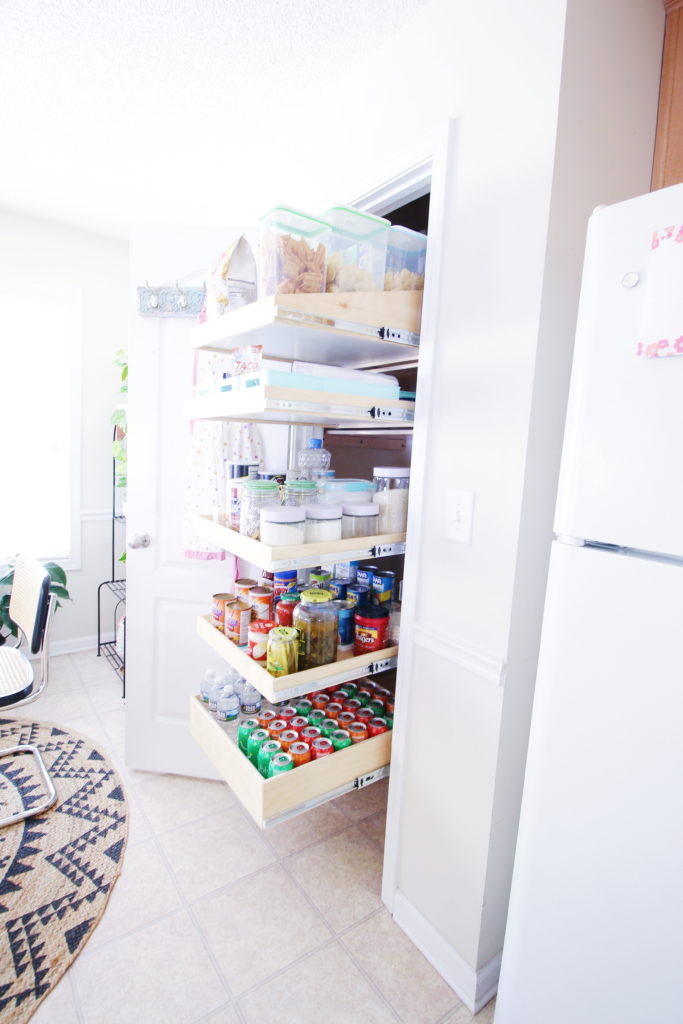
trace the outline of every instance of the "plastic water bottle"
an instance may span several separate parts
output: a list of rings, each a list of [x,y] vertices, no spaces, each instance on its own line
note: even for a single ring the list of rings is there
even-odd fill
[[[261,708],[261,695],[252,685],[247,682],[242,692],[241,701],[241,707],[242,713],[250,717],[256,714]]]
[[[240,701],[231,684],[227,684],[223,688],[221,693],[217,701],[217,717],[220,722],[228,722],[237,719],[240,711]]]
[[[310,438],[307,446],[299,451],[297,457],[297,464],[300,478],[314,480],[324,478],[330,465],[331,453],[322,447],[322,440],[315,438]]]
[[[209,698],[208,702],[209,710],[212,714],[217,714],[217,705],[218,699],[227,681],[225,676],[217,676],[209,692]]]
[[[216,674],[213,669],[207,669],[206,671],[200,687],[200,694],[203,702],[208,703],[210,690],[214,682]]]
[[[243,692],[247,684],[246,679],[236,674],[236,677],[232,684],[236,694],[239,699],[241,704]]]

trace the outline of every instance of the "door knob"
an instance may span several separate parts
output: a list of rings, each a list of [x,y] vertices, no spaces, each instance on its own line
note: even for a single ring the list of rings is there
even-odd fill
[[[151,543],[150,535],[146,534],[135,534],[128,542],[128,547],[132,549],[145,548],[149,547]]]

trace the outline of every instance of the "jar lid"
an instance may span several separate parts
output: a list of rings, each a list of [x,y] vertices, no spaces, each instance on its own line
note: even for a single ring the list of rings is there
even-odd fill
[[[286,592],[280,595],[280,601],[291,602],[299,602],[301,598],[301,594],[293,592]]]
[[[379,506],[371,503],[362,503],[358,504],[349,505],[345,504],[343,507],[343,514],[350,516],[377,516],[379,513]]]
[[[376,477],[387,477],[404,478],[410,476],[410,467],[375,467],[372,474]]]
[[[257,493],[278,493],[278,483],[274,480],[266,480],[248,479],[243,482],[242,486],[248,490]]]
[[[291,642],[298,639],[298,629],[291,627],[276,627],[271,629],[271,639],[278,640],[284,642]]]
[[[320,604],[330,602],[333,600],[333,595],[331,592],[321,589],[309,589],[302,592],[301,597],[302,601],[308,604]]]
[[[303,522],[304,518],[304,511],[301,507],[273,505],[261,509],[261,516],[264,521],[275,523],[290,523]]]
[[[351,491],[365,491],[374,489],[372,481],[359,478],[337,478],[335,479],[325,479],[323,483],[324,489],[332,492],[340,490]]]
[[[322,448],[322,440],[315,438],[310,438],[308,442],[308,449],[318,449]]]
[[[313,493],[317,490],[317,485],[316,481],[308,480],[294,480],[286,482],[286,489],[292,491],[305,493],[309,492]]]
[[[328,520],[341,518],[342,514],[342,505],[329,504],[331,505],[317,505],[305,508],[306,517],[310,519],[323,520]]]
[[[276,627],[276,624],[271,621],[257,620],[250,623],[248,631],[261,634],[261,633],[265,634],[268,633]]]
[[[388,609],[377,606],[371,606],[356,610],[355,617],[365,619],[377,619],[388,618],[390,614]]]

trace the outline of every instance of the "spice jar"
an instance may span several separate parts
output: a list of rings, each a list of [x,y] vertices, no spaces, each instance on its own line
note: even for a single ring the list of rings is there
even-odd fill
[[[240,515],[240,533],[256,540],[260,539],[260,513],[262,508],[279,505],[279,489],[275,480],[257,480],[249,479],[243,482],[242,489]]]
[[[305,535],[305,542],[332,541],[339,540],[342,536],[342,505],[319,505],[306,506]]]
[[[273,546],[282,546],[303,544],[305,537],[305,516],[304,509],[277,505],[262,507],[260,513],[260,538],[263,543]]]
[[[350,538],[372,536],[379,532],[378,524],[379,512],[379,507],[373,503],[361,503],[343,506],[342,527],[342,535],[344,539]]]
[[[405,467],[374,467],[374,479],[377,489],[372,501],[380,508],[379,521],[379,533],[400,533],[405,532],[407,524],[408,500],[410,476],[410,469]]]
[[[337,636],[337,610],[333,603],[331,592],[320,589],[302,591],[300,603],[296,606],[293,617],[293,625],[299,632],[299,661],[298,666],[300,671],[333,662],[336,658]]]

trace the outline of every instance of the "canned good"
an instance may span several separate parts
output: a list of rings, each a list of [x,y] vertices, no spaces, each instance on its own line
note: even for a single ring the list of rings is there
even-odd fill
[[[362,706],[366,706],[373,697],[373,691],[366,686],[363,686],[357,690],[355,697],[360,701]]]
[[[278,717],[287,721],[290,722],[292,718],[296,717],[297,713],[296,708],[292,705],[286,704],[278,708]]]
[[[381,650],[387,646],[387,639],[389,619],[389,610],[385,607],[364,607],[355,612],[354,618],[355,626],[354,649],[357,655]]]
[[[339,645],[344,646],[353,641],[353,616],[356,605],[350,600],[345,598],[342,600],[337,600],[334,602],[338,615],[338,641]]]
[[[320,723],[326,718],[326,712],[321,709],[314,709],[308,716],[309,725],[319,727]]]
[[[375,715],[382,716],[386,710],[385,701],[375,696],[367,705],[368,708],[374,711]]]
[[[276,626],[269,632],[267,642],[267,669],[270,674],[276,677],[288,675],[296,672],[298,664],[298,631],[292,627]]]
[[[290,728],[294,729],[300,735],[301,731],[309,725],[308,720],[305,716],[298,715],[293,718],[289,721]]]
[[[257,620],[272,620],[273,594],[268,588],[255,586],[249,591],[249,599],[252,621]]]
[[[337,729],[332,734],[330,738],[332,742],[335,751],[337,751],[351,746],[352,740],[349,731],[342,729]]]
[[[339,703],[343,705],[347,697],[344,691],[337,689],[331,694],[332,702]]]
[[[362,722],[357,721],[348,726],[348,730],[352,743],[360,742],[368,738],[369,732],[367,725]]]
[[[351,603],[352,607],[364,607],[370,603],[371,590],[367,585],[355,584],[347,586],[347,600]]]
[[[384,716],[388,726],[389,730],[393,730],[393,723],[394,721],[393,716],[389,716],[388,714]]]
[[[388,689],[384,687],[374,684],[374,694],[375,696],[385,700],[393,696],[392,692]]]
[[[382,717],[376,717],[367,722],[367,728],[369,737],[372,737],[388,731],[388,725],[386,719]]]
[[[269,589],[273,590],[274,573],[270,571],[263,569],[261,573],[261,585]]]
[[[275,628],[275,622],[271,621],[252,621],[249,626],[248,633],[248,640],[247,653],[255,661],[264,662],[267,658],[267,643],[268,635],[271,629]]]
[[[338,578],[334,579],[331,579],[327,582],[326,587],[333,595],[336,600],[345,600],[346,596],[346,591],[348,584],[348,580]]]
[[[312,570],[310,573],[310,586],[314,588],[318,587],[327,589],[326,584],[331,578],[331,572],[320,570]]]
[[[343,703],[343,707],[345,712],[349,712],[353,713],[355,721],[356,712],[363,706],[358,698],[352,697],[347,697]]]
[[[311,747],[311,756],[314,760],[328,755],[334,752],[334,748],[331,739],[321,736],[312,741]]]
[[[289,753],[293,760],[295,767],[308,763],[311,759],[311,753],[309,745],[305,742],[299,741],[290,745]]]
[[[296,730],[289,728],[278,735],[278,739],[281,744],[283,751],[287,752],[292,743],[295,743],[299,741],[299,735]]]
[[[396,585],[396,574],[391,571],[378,571],[373,574],[372,583],[372,597],[373,603],[380,605],[387,603],[391,603]]]
[[[306,698],[296,699],[295,706],[298,714],[307,718],[313,709],[313,702]]]
[[[355,697],[359,687],[357,683],[353,681],[348,682],[344,683],[338,688],[348,697]]]
[[[326,712],[328,717],[336,720],[343,710],[343,705],[339,702],[331,702],[327,705]]]
[[[225,609],[226,605],[236,600],[235,594],[225,593],[218,593],[213,595],[212,604],[212,620],[214,627],[223,632],[225,631]]]
[[[225,605],[225,635],[233,642],[239,646],[246,646],[248,642],[248,631],[251,618],[251,611],[249,605],[240,600],[236,600]]]
[[[357,711],[355,717],[356,721],[369,722],[372,718],[377,717],[374,712],[370,707],[363,707]]]
[[[269,740],[269,736],[267,730],[263,728],[259,728],[252,731],[249,736],[247,742],[247,756],[252,763],[257,766],[258,753],[261,745]]]
[[[300,601],[300,594],[290,591],[281,595],[275,606],[274,613],[276,619],[279,625],[285,627],[292,627],[293,623],[293,613],[297,603]]]
[[[350,724],[356,721],[355,713],[348,711],[342,711],[337,720],[339,728],[344,729],[348,729]]]
[[[248,602],[249,600],[249,593],[252,588],[258,586],[258,581],[250,578],[241,578],[236,580],[234,585],[235,593],[238,599]]]
[[[289,753],[285,752],[281,752],[276,754],[271,758],[268,771],[268,777],[272,777],[293,769],[294,765],[293,759]]]
[[[274,711],[270,709],[259,711],[256,716],[261,728],[267,728],[271,722],[278,718],[278,714]]]
[[[320,728],[323,737],[330,738],[334,732],[338,729],[338,725],[336,719],[327,718],[321,723]]]
[[[301,741],[311,744],[313,740],[321,736],[321,729],[315,726],[309,725],[301,731]]]
[[[380,566],[368,565],[367,566],[359,567],[356,576],[356,583],[371,590],[372,588],[374,574],[381,572]]]
[[[252,732],[259,728],[259,724],[257,718],[248,718],[240,720],[238,727],[238,745],[241,751],[246,754],[248,746],[248,739]]]
[[[313,704],[315,709],[325,710],[326,706],[331,702],[331,696],[326,693],[319,693],[313,700]]]
[[[286,593],[295,592],[298,577],[297,570],[294,568],[277,571],[273,574],[273,593],[275,597],[280,597]]]
[[[261,744],[257,757],[257,767],[262,776],[266,778],[268,777],[270,761],[274,755],[282,751],[281,744],[276,740],[271,739]]]
[[[288,729],[288,723],[284,720],[276,718],[266,726],[269,736],[273,739],[279,740],[280,734]]]
[[[393,716],[395,709],[395,703],[393,695],[385,700],[385,709],[387,714]]]

